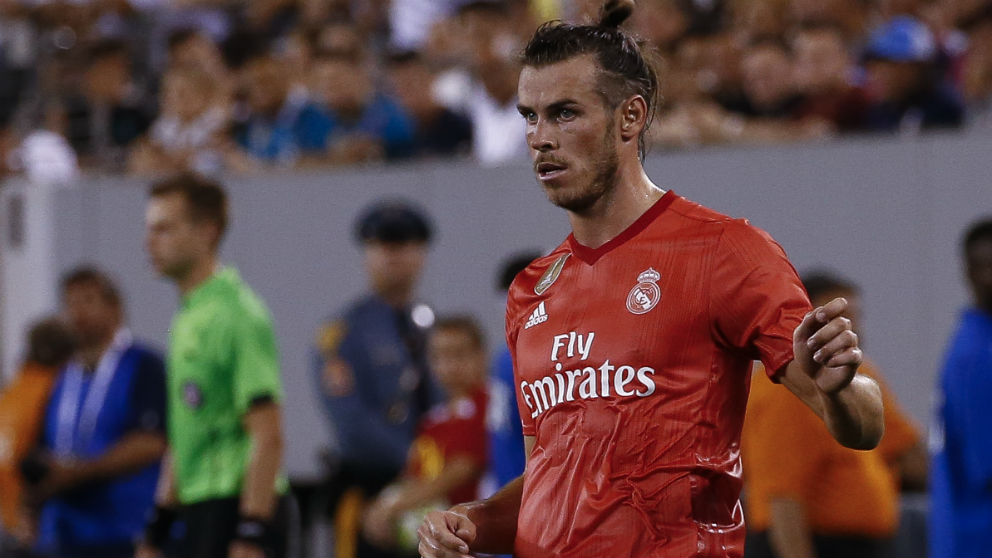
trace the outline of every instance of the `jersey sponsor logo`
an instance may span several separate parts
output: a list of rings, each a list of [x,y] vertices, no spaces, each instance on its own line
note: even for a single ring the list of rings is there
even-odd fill
[[[632,313],[638,315],[647,313],[657,305],[661,297],[661,290],[657,282],[661,277],[660,273],[651,268],[642,272],[638,277],[638,283],[631,289],[626,300],[627,309]]]
[[[542,295],[556,282],[560,275],[568,258],[570,257],[571,253],[567,253],[560,256],[544,273],[534,289],[535,294]]]
[[[524,330],[529,329],[548,320],[548,315],[546,309],[545,303],[543,300],[529,317],[525,325]]]
[[[636,397],[641,398],[650,396],[657,390],[654,381],[655,368],[625,364],[616,365],[607,359],[597,366],[589,362],[595,337],[595,331],[584,334],[573,331],[552,337],[551,359],[555,371],[533,382],[522,381],[519,385],[524,402],[531,411],[531,418],[535,418],[560,404],[573,401],[615,397],[622,398]],[[580,362],[566,366],[563,361],[576,359]]]

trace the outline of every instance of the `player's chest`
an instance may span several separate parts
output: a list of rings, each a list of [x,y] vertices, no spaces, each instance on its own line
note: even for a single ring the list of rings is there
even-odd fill
[[[683,347],[700,337],[708,336],[708,286],[701,265],[665,256],[664,252],[654,250],[630,251],[626,257],[596,262],[595,266],[579,261],[566,261],[558,277],[546,277],[543,289],[540,282],[520,314],[516,347],[519,367],[526,368],[526,362],[543,362],[542,369],[548,366],[613,362],[662,362],[683,352]]]

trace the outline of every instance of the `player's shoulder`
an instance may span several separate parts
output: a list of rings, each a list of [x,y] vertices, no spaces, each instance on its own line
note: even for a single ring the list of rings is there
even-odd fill
[[[782,249],[769,233],[751,223],[749,219],[740,217],[733,217],[697,203],[679,197],[672,205],[673,212],[681,216],[685,223],[686,232],[694,231],[696,236],[703,236],[713,240],[712,246],[731,253],[741,251],[750,253],[756,250],[761,253],[769,251],[778,252]]]
[[[508,312],[512,311],[513,307],[520,304],[525,304],[529,299],[542,297],[551,285],[557,280],[571,254],[565,241],[548,254],[532,261],[526,268],[519,272],[510,285],[508,292]]]

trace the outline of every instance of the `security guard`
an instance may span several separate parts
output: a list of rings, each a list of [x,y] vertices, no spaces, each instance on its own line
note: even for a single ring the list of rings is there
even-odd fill
[[[336,556],[373,556],[389,554],[365,541],[357,531],[363,505],[398,476],[402,470],[420,418],[435,403],[441,400],[438,389],[427,372],[425,351],[426,333],[434,318],[433,312],[425,305],[413,303],[414,291],[426,258],[432,231],[426,215],[405,202],[391,200],[375,204],[366,210],[356,223],[356,235],[363,251],[365,266],[372,292],[347,308],[339,318],[326,323],[318,330],[316,375],[337,443],[335,469],[331,479],[331,502],[335,509]]]

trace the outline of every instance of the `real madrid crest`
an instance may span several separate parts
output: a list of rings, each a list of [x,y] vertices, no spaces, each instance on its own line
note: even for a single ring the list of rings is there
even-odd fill
[[[633,287],[629,293],[626,302],[627,309],[632,313],[636,315],[645,314],[656,306],[660,300],[661,296],[661,289],[657,283],[661,277],[660,273],[651,268],[638,275],[638,284]]]

